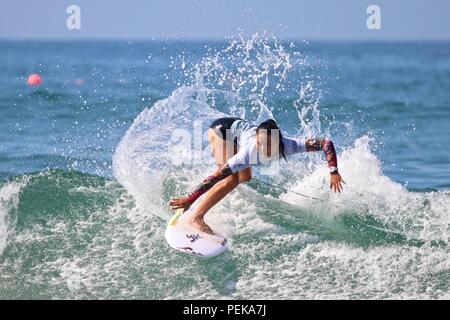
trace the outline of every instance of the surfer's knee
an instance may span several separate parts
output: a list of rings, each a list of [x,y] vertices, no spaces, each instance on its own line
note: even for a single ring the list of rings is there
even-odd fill
[[[231,175],[225,179],[224,183],[230,188],[236,188],[239,183],[239,175],[237,174],[233,174]]]
[[[239,183],[245,183],[250,181],[252,177],[252,172],[250,167],[239,172]]]

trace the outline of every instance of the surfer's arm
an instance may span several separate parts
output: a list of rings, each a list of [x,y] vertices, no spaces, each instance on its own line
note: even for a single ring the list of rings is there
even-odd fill
[[[198,198],[212,188],[215,184],[231,175],[233,173],[228,164],[226,164],[220,168],[201,182],[187,198],[190,202],[191,203],[195,202]]]
[[[285,155],[289,156],[295,154],[303,152],[318,151],[322,151],[324,152],[330,168],[330,172],[335,171],[337,172],[337,157],[335,149],[332,141],[327,139],[317,138],[309,138],[305,139],[284,137],[283,139],[284,151]]]
[[[342,186],[341,182],[345,183],[341,177],[338,171],[337,159],[337,155],[332,141],[328,139],[316,138],[310,139],[305,139],[306,150],[307,152],[316,151],[323,151],[326,157],[330,171],[331,176],[330,183],[330,188],[334,190],[339,192],[342,190]]]
[[[316,151],[323,151],[325,155],[330,169],[330,173],[338,173],[337,159],[337,155],[332,141],[328,139],[316,138],[311,139],[305,139],[306,150],[307,152]]]
[[[170,201],[170,206],[174,209],[181,208],[185,208],[185,209],[189,208],[191,204],[195,202],[198,198],[212,188],[215,184],[231,175],[233,173],[228,164],[226,164],[220,168],[201,182],[186,198],[178,199],[174,199]]]

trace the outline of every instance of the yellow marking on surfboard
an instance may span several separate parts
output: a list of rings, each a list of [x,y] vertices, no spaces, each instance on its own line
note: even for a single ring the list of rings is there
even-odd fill
[[[184,213],[182,212],[184,212],[182,208],[175,210],[175,213],[172,217],[169,222],[169,225],[172,226],[176,225],[177,222],[179,217]]]

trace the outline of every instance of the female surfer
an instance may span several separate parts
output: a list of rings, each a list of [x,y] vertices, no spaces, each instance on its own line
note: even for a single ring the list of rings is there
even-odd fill
[[[195,210],[190,216],[188,221],[195,227],[204,232],[213,234],[212,230],[204,221],[204,215],[217,203],[241,183],[250,181],[252,176],[251,166],[266,163],[272,159],[283,158],[300,152],[323,151],[327,159],[330,172],[330,188],[337,192],[341,192],[343,181],[338,171],[337,164],[337,157],[332,140],[317,138],[300,139],[283,137],[276,122],[271,119],[256,125],[239,118],[226,117],[215,120],[210,126],[207,133],[211,151],[219,168],[211,175],[205,179],[186,198],[172,199],[169,204],[174,209],[182,208],[186,210],[203,194],[209,191]]]

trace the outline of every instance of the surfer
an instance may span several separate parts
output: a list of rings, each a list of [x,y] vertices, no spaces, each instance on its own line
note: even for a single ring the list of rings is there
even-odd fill
[[[201,231],[213,234],[212,230],[204,221],[205,214],[217,203],[241,183],[250,181],[252,177],[252,170],[250,166],[267,163],[274,159],[282,158],[287,161],[286,156],[302,152],[317,151],[324,151],[330,172],[330,188],[335,192],[341,192],[343,180],[338,172],[336,152],[332,141],[328,139],[316,138],[303,139],[284,137],[275,121],[270,119],[257,125],[236,117],[226,117],[215,120],[210,126],[207,133],[212,155],[219,168],[212,174],[205,179],[186,198],[172,199],[169,203],[172,209],[181,209],[187,210],[200,196],[209,191],[189,218],[189,223]]]

